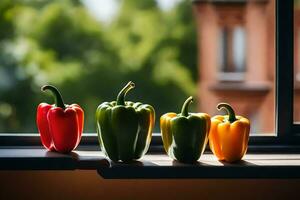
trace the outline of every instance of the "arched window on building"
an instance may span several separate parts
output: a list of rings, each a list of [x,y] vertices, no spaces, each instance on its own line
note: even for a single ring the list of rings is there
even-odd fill
[[[218,44],[218,57],[219,81],[243,81],[245,76],[246,66],[246,32],[245,27],[243,21],[244,16],[243,16],[242,12],[234,12],[229,14],[231,15],[226,15],[229,9],[225,9],[225,11],[220,9],[219,21]]]

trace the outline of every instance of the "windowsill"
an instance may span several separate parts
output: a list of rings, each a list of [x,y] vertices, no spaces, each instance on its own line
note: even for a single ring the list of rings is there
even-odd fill
[[[130,164],[114,163],[110,162],[100,151],[75,151],[66,155],[53,152],[48,152],[44,149],[36,148],[19,149],[6,147],[0,150],[0,170],[73,170],[77,169],[90,170],[97,170],[100,175],[104,178],[113,179],[121,179],[144,178],[154,179],[161,178],[300,178],[300,154],[254,154],[250,153],[245,156],[244,160],[234,164],[228,164],[217,161],[215,157],[209,153],[205,153],[196,164],[184,164],[174,161],[164,154],[148,154],[144,156],[142,160]]]
[[[245,80],[245,72],[219,72],[218,75],[218,81],[223,82],[244,82]]]
[[[201,3],[209,3],[218,4],[222,4],[226,3],[227,5],[230,4],[239,4],[243,5],[243,4],[247,3],[247,0],[234,0],[230,1],[220,0],[193,0],[192,2],[196,4]],[[253,0],[257,3],[259,3],[264,4],[268,2],[267,0]]]
[[[211,85],[209,89],[217,92],[224,91],[228,92],[229,91],[238,92],[242,91],[243,92],[256,93],[260,93],[264,94],[268,93],[271,89],[272,88],[270,84],[266,83],[258,83],[254,84],[250,83],[242,82],[238,84],[233,82],[224,82],[222,83],[218,83]]]

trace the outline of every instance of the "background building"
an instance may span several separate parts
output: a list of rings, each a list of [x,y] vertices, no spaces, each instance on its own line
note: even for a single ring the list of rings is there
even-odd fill
[[[247,116],[252,122],[252,133],[270,133],[274,131],[275,87],[275,6],[274,0],[250,0],[252,1],[243,0],[211,1],[199,0],[195,2],[194,9],[196,18],[198,38],[199,81],[198,86],[199,110],[204,112],[213,113],[218,113],[215,106],[219,102],[226,102],[231,103],[240,115]]]

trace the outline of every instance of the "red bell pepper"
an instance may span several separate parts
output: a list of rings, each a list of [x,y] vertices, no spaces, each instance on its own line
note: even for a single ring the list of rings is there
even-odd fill
[[[62,97],[58,90],[54,86],[46,85],[41,88],[42,92],[47,90],[51,91],[55,98],[55,105],[50,105],[46,103],[40,103],[37,109],[37,116],[36,120],[38,129],[40,134],[42,143],[45,148],[51,151],[55,151],[63,153],[67,153],[75,149],[78,145],[81,139],[83,129],[84,121],[84,113],[82,109],[79,105],[75,104],[69,105],[65,105],[63,101]]]

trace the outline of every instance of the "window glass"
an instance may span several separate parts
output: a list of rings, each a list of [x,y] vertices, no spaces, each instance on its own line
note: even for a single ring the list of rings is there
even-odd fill
[[[221,28],[219,42],[218,40],[219,46],[219,56],[218,54],[219,59],[220,71],[221,73],[240,72],[244,72],[245,70],[245,55],[246,57],[245,48],[246,40],[244,28],[240,26],[238,26],[231,28],[225,27]]]
[[[236,27],[234,28],[233,37],[233,55],[234,71],[239,72],[244,72],[245,70],[245,61],[246,51],[245,53],[246,47],[246,39],[244,27],[243,27],[239,26],[241,27]]]
[[[191,112],[206,112],[212,116],[218,113],[215,106],[220,102],[229,102],[235,109],[237,114],[250,118],[253,124],[252,133],[274,133],[274,113],[275,45],[274,0],[256,1],[212,1],[200,0],[193,3],[188,0],[167,1],[163,0],[105,0],[101,1],[87,0],[27,0],[7,1],[0,1],[0,132],[12,133],[27,132],[37,133],[35,118],[37,105],[41,102],[54,103],[50,94],[41,92],[40,87],[45,84],[51,84],[60,89],[66,103],[78,103],[85,111],[85,133],[92,133],[96,131],[94,117],[97,106],[102,102],[115,100],[120,89],[130,80],[136,82],[136,88],[129,93],[126,99],[151,104],[156,109],[156,121],[155,132],[159,132],[159,117],[166,112],[180,112],[182,104],[187,97],[193,95],[196,100],[190,108]]]

